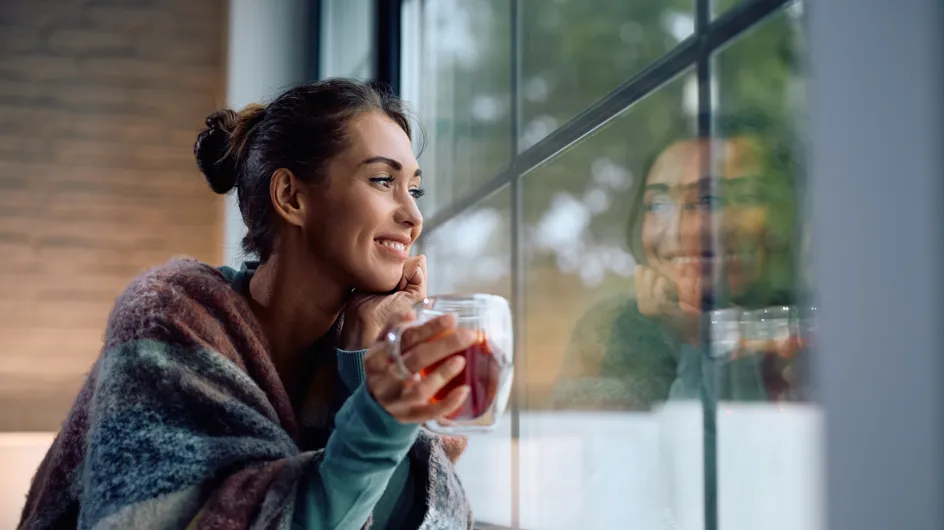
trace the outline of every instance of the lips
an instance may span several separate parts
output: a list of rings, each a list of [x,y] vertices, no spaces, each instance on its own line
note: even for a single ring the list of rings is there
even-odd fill
[[[722,255],[716,255],[710,254],[690,256],[675,256],[667,260],[675,266],[683,267],[685,266],[700,265],[707,262],[718,264],[722,263],[726,264],[748,262],[753,258],[753,253],[747,252],[732,252]]]
[[[386,234],[376,237],[374,241],[382,248],[382,253],[397,261],[403,261],[407,259],[409,255],[409,251],[412,241],[409,237],[398,234]]]
[[[377,240],[378,243],[385,247],[401,252],[406,252],[406,245],[400,242],[388,240]]]

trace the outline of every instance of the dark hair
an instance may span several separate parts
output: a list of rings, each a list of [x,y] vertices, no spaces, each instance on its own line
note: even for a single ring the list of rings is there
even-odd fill
[[[264,262],[273,254],[279,226],[274,216],[269,190],[271,177],[276,170],[285,168],[305,182],[318,182],[324,178],[328,161],[348,147],[348,123],[364,112],[380,111],[397,123],[408,136],[412,136],[411,123],[404,105],[396,96],[365,83],[344,79],[330,79],[289,89],[266,105],[252,104],[239,112],[229,109],[216,111],[207,117],[205,129],[198,134],[193,150],[199,167],[214,192],[224,194],[236,187],[240,212],[249,231],[241,243],[244,252],[257,254]]]

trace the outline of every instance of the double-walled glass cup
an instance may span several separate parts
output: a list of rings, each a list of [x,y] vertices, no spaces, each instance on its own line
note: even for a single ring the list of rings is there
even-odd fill
[[[393,330],[387,337],[394,362],[402,365],[400,354],[400,341],[403,331],[409,327],[425,323],[439,316],[452,313],[456,316],[456,327],[474,330],[478,339],[472,346],[454,354],[464,357],[466,361],[464,370],[447,384],[432,398],[432,403],[443,399],[457,387],[469,385],[470,391],[464,403],[445,420],[427,422],[426,427],[432,431],[442,434],[469,434],[489,432],[495,428],[506,408],[513,380],[513,355],[514,341],[511,312],[507,300],[499,296],[486,294],[463,294],[430,297],[413,307],[417,319]],[[448,358],[425,368],[417,375],[421,378],[433,371]]]

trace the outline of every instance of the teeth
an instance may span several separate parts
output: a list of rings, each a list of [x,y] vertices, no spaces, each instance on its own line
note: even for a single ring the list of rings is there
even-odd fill
[[[717,257],[706,258],[704,257],[678,256],[671,259],[674,264],[681,265],[690,265],[704,262],[706,260],[710,259],[717,262],[722,260]],[[750,259],[751,255],[750,253],[726,253],[723,258],[723,262],[742,261],[746,261]]]
[[[386,240],[382,240],[384,241],[380,241],[380,244],[389,248],[399,251],[405,251],[406,247],[405,245],[399,242],[392,241]]]

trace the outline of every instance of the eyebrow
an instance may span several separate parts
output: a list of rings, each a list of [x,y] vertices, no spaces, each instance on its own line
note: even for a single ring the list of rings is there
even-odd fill
[[[387,157],[381,156],[375,156],[365,160],[362,164],[367,165],[375,163],[382,163],[391,167],[396,171],[402,171],[403,167],[401,163],[393,159]],[[422,170],[418,168],[413,175],[421,178],[422,174]]]
[[[654,183],[652,184],[646,184],[644,191],[648,192],[651,191],[661,192],[665,192],[669,191],[670,187],[666,184],[662,183]]]
[[[741,187],[754,184],[758,182],[763,183],[769,179],[762,175],[749,174],[731,178],[720,178],[716,179],[717,185],[719,189],[731,189],[739,186]],[[687,184],[682,187],[685,190],[698,189],[704,186],[709,185],[710,179],[706,177],[695,182]]]

